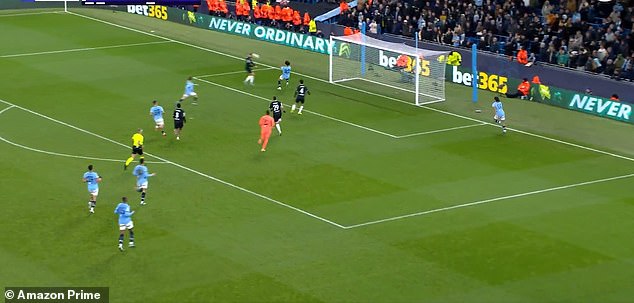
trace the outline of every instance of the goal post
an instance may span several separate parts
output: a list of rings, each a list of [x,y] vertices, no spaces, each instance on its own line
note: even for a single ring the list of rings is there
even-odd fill
[[[352,35],[344,36],[330,36],[332,50],[329,55],[329,82],[334,83],[349,82],[348,85],[358,84],[357,87],[363,89],[370,89],[378,86],[408,93],[408,97],[417,105],[445,101],[445,59],[450,51],[436,51],[412,47],[405,44],[387,42],[367,36],[361,33]]]

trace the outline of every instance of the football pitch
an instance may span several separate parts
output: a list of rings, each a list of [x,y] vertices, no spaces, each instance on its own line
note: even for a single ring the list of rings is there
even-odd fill
[[[471,103],[469,88],[447,84],[447,101],[422,107],[413,106],[413,96],[380,87],[328,82],[328,56],[321,55],[130,14],[94,9],[75,9],[68,13],[52,10],[0,10],[0,196],[2,203],[0,245],[0,286],[109,286],[111,302],[631,302],[634,297],[634,190],[634,142],[630,125],[521,100],[503,100],[510,130],[505,135],[492,120],[491,93],[481,92],[479,104]],[[121,167],[130,153],[131,137],[137,128],[144,128],[147,167],[158,175],[150,179],[146,206],[141,207],[132,172]],[[258,120],[274,95],[286,105],[280,137],[274,130],[266,152],[260,152]],[[133,210],[137,248],[117,250],[118,226],[113,210],[123,195],[128,197]],[[172,133],[171,114],[189,76],[193,76],[200,99],[194,106],[189,99],[183,102],[188,119],[179,142]],[[88,214],[86,186],[80,180],[89,163],[103,177],[95,215]],[[302,78],[310,90],[303,115],[290,112],[294,89]],[[157,133],[148,111],[154,98],[166,109],[166,138]],[[252,51],[259,54],[254,87],[244,85],[244,57]],[[293,72],[290,85],[275,89],[283,60],[292,62]]]

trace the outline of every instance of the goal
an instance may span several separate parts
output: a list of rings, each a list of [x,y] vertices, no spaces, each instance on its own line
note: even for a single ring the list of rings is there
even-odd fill
[[[356,83],[355,87],[366,90],[376,89],[377,85],[391,88],[396,93],[405,93],[408,99],[414,101],[416,105],[420,105],[443,101],[445,100],[445,59],[449,52],[428,50],[413,47],[403,44],[388,42],[369,37],[361,33],[345,36],[330,36],[329,81],[333,83],[350,82]]]

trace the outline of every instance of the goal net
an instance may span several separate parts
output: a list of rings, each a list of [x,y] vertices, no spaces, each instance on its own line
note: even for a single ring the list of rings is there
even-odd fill
[[[337,45],[330,51],[329,68],[329,79],[331,83],[349,82],[349,84],[356,83],[355,87],[366,90],[375,88],[379,85],[405,93],[416,105],[420,105],[443,101],[445,100],[445,59],[448,52],[427,50],[413,47],[403,44],[388,42],[369,37],[361,33],[345,36],[331,36],[331,45]]]

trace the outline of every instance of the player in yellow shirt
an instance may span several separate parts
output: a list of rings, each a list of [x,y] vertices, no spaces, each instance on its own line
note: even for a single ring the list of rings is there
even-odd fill
[[[132,137],[133,143],[131,156],[127,159],[124,165],[124,170],[126,170],[129,165],[134,159],[137,154],[139,155],[142,160],[144,158],[143,153],[143,147],[144,137],[142,134],[143,131],[140,127]]]

